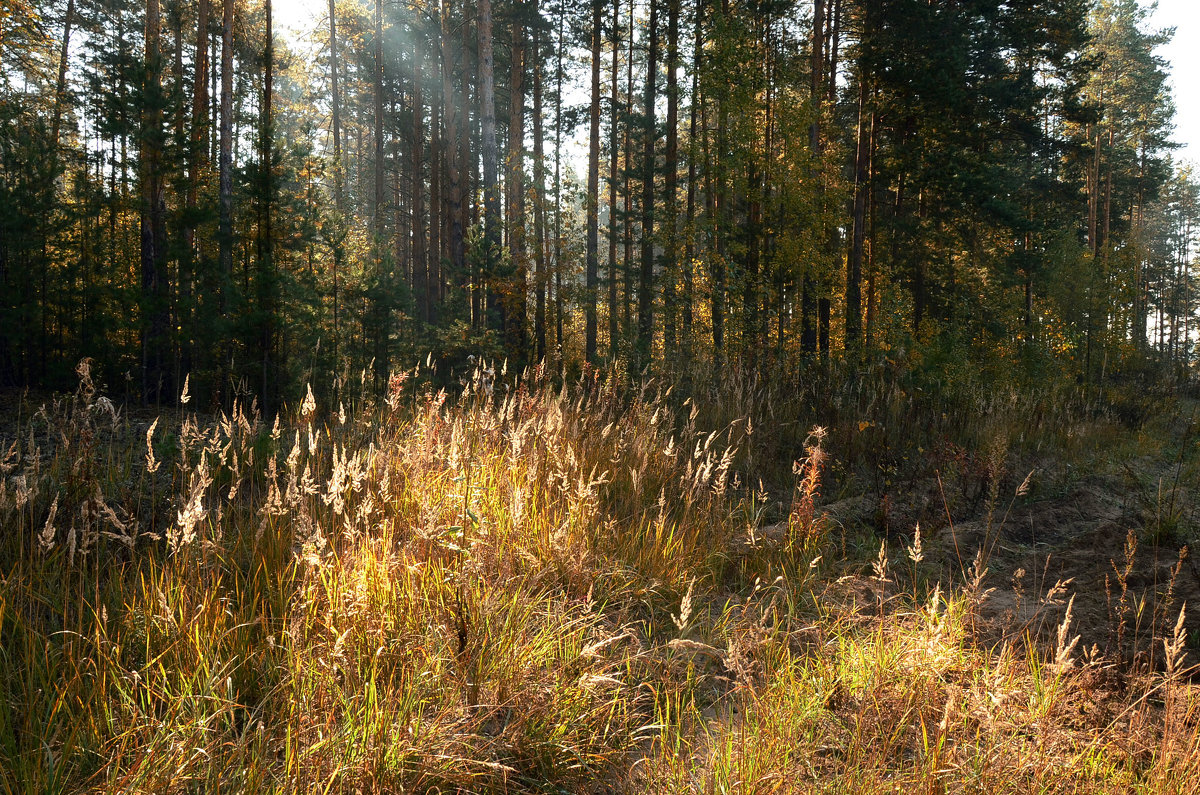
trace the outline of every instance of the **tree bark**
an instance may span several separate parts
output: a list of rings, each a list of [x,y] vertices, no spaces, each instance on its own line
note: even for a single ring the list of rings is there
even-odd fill
[[[619,74],[620,36],[620,0],[614,0],[612,26],[612,65],[610,103],[609,164],[608,274],[608,325],[610,358],[615,360],[619,352],[619,322],[617,248],[618,222],[618,163],[620,155],[619,142],[620,117],[619,108]]]
[[[65,93],[67,71],[69,59],[69,46],[75,6],[75,0],[68,0],[63,19],[63,29],[54,102],[51,140],[52,144],[52,155],[57,159],[58,148],[60,137],[60,127],[62,106]]]
[[[542,363],[546,356],[546,243],[545,186],[542,66],[541,31],[540,26],[533,31],[533,93],[534,181],[535,196],[534,200],[535,276],[535,334],[535,360]]]
[[[824,214],[824,193],[821,174],[821,116],[824,104],[822,76],[824,64],[824,46],[825,0],[813,0],[813,18],[810,51],[810,99],[813,115],[809,128],[809,143],[812,160],[812,168],[817,187],[817,212],[820,219]],[[813,264],[809,263],[804,268],[801,291],[801,351],[811,354],[817,351],[818,345],[816,324],[817,318],[816,282],[813,272]]]
[[[423,325],[432,321],[432,304],[428,264],[429,258],[426,246],[426,229],[432,225],[433,218],[427,226],[425,208],[423,167],[425,148],[422,60],[420,33],[414,30],[411,54],[412,72],[412,122],[409,164],[411,259],[413,290],[417,306],[417,318]],[[431,202],[431,215],[437,211],[436,205]]]
[[[260,148],[262,225],[260,232],[259,272],[258,276],[261,371],[261,383],[260,400],[267,409],[274,407],[271,378],[274,335],[274,320],[276,316],[273,251],[272,208],[274,186],[272,146],[273,136],[273,82],[274,62],[272,8],[271,0],[264,0],[265,24],[264,79]]]
[[[655,110],[658,47],[657,8],[658,3],[651,0],[648,27],[648,55],[644,101],[642,177],[642,230],[638,301],[638,348],[637,365],[640,370],[650,364],[653,344],[654,282],[654,216],[656,159],[655,144],[657,136]]]
[[[185,198],[184,246],[179,277],[180,299],[184,307],[186,321],[182,323],[185,341],[182,368],[190,371],[190,346],[193,323],[190,307],[192,290],[196,274],[197,250],[195,240],[196,220],[201,174],[205,166],[208,129],[208,50],[209,0],[198,0],[190,138],[190,148],[187,154],[188,176]]]
[[[589,146],[586,203],[585,344],[585,361],[595,363],[597,355],[598,252],[598,193],[599,171],[600,105],[600,55],[602,28],[602,20],[600,0],[592,0],[591,77],[591,101],[589,113]]]
[[[468,292],[469,276],[466,270],[463,213],[462,163],[460,157],[466,125],[460,122],[461,103],[454,84],[454,77],[460,66],[457,49],[453,49],[449,18],[450,12],[450,0],[443,0],[441,15],[442,95],[446,146],[445,154],[446,180],[445,192],[447,203],[448,250],[451,270],[464,294]]]
[[[564,355],[564,304],[562,287],[563,277],[563,242],[561,200],[562,117],[563,82],[564,74],[563,63],[566,13],[565,4],[560,4],[558,12],[558,25],[556,49],[555,133],[555,202],[554,206],[555,220],[554,271],[555,338],[556,344],[555,358],[559,366],[560,376],[565,370]]]
[[[147,0],[145,26],[145,94],[142,117],[140,177],[142,194],[141,221],[142,331],[143,399],[152,403],[161,403],[170,386],[166,383],[167,348],[169,343],[169,321],[167,300],[165,187],[162,174],[163,126],[162,60],[160,47],[161,19],[158,0]]]
[[[683,286],[681,329],[681,354],[685,363],[690,362],[693,351],[691,341],[694,320],[693,311],[694,292],[693,283],[693,265],[695,260],[698,231],[696,226],[697,164],[699,152],[697,146],[697,111],[701,103],[698,87],[698,79],[702,54],[704,9],[703,0],[697,0],[695,9],[690,104],[689,108],[688,163],[684,256],[681,271]]]
[[[487,289],[487,302],[488,326],[501,330],[506,326],[501,302],[496,290],[494,260],[499,249],[501,226],[499,200],[494,75],[492,0],[478,0],[478,22],[480,130],[483,168],[484,222],[484,250],[483,276]]]
[[[664,246],[663,278],[664,300],[663,312],[664,324],[664,352],[675,353],[677,346],[678,213],[676,207],[678,188],[678,116],[679,94],[677,73],[679,65],[679,24],[680,0],[669,0],[667,31],[667,76],[666,91],[667,101],[666,138],[664,156]]]
[[[525,91],[525,26],[519,15],[525,10],[521,3],[512,9],[517,17],[513,20],[511,34],[511,70],[508,134],[507,218],[509,259],[509,277],[506,285],[508,326],[506,330],[508,350],[523,364],[527,358],[527,260],[525,225],[524,143]]]
[[[870,150],[869,113],[867,106],[867,77],[860,65],[854,185],[851,215],[852,219],[851,245],[847,263],[846,309],[845,331],[846,347],[849,352],[856,349],[860,341],[862,325],[861,287],[866,225],[866,208],[869,185],[868,179]]]

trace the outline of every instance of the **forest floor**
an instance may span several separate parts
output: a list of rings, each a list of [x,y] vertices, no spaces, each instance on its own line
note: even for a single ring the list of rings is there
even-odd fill
[[[916,434],[922,416],[894,385],[844,389],[892,412],[859,415],[852,407],[823,435],[764,389],[681,403],[651,386],[633,392],[599,380],[564,389],[538,382],[506,394],[480,371],[457,400],[425,388],[318,410],[311,397],[272,425],[236,407],[229,415],[118,410],[84,385],[75,396],[0,399],[0,683],[0,791],[511,792],[1192,792],[1200,785],[1200,634],[1191,612],[1200,602],[1200,572],[1185,548],[1200,538],[1198,401],[1174,395],[1125,424],[1107,414],[979,393],[987,410],[944,433]]]

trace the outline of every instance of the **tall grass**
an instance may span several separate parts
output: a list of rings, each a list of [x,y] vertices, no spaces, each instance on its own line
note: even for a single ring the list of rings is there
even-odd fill
[[[751,480],[759,462],[781,454],[784,404],[771,408],[775,387],[745,385],[715,401],[679,398],[653,383],[630,385],[591,372],[577,384],[554,385],[537,370],[516,386],[481,366],[451,395],[394,378],[383,401],[360,395],[351,405],[319,406],[311,392],[290,415],[266,424],[250,406],[207,418],[180,407],[159,419],[129,417],[97,395],[84,365],[78,393],[21,418],[5,439],[0,498],[0,786],[4,791],[553,792],[758,792],[924,790],[1168,791],[1197,783],[1199,701],[1188,681],[1183,619],[1158,640],[1168,664],[1133,676],[1079,650],[1064,620],[1057,648],[1011,627],[996,641],[980,628],[986,573],[949,593],[929,586],[920,539],[906,550],[883,550],[869,575],[838,559],[835,529],[819,511],[820,491],[837,435],[803,430],[806,441],[774,517],[769,489]],[[1058,621],[1065,599],[1057,592],[1041,603]]]

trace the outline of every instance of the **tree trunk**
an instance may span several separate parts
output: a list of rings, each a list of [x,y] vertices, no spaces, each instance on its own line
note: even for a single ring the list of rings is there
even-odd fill
[[[334,218],[331,225],[333,229],[332,250],[332,300],[333,322],[332,357],[334,372],[339,371],[340,311],[339,283],[342,255],[344,206],[343,191],[343,169],[340,122],[340,101],[338,77],[338,47],[335,0],[329,0],[328,6],[329,18],[331,92],[331,130],[333,149]],[[227,6],[232,0],[224,0]]]
[[[384,73],[383,52],[383,17],[382,12],[383,0],[376,0],[374,12],[375,29],[373,58],[374,62],[373,78],[374,164],[373,197],[371,219],[371,226],[376,239],[376,246],[379,247],[379,239],[383,235],[385,200],[383,111],[384,107],[383,86]]]
[[[620,0],[614,0],[612,27],[612,66],[610,100],[609,169],[608,270],[608,325],[610,358],[615,361],[619,352],[619,322],[617,250],[618,218],[618,176],[620,115],[619,110],[619,74],[620,36]]]
[[[854,189],[852,204],[852,220],[851,247],[847,260],[846,317],[845,339],[848,353],[857,348],[861,337],[862,309],[861,287],[866,225],[866,207],[869,188],[868,178],[870,150],[868,113],[866,100],[867,88],[867,77],[860,65],[859,82],[858,117],[856,142]]]
[[[554,209],[555,217],[554,288],[556,357],[558,363],[560,375],[564,373],[564,304],[562,292],[563,270],[563,242],[561,200],[562,118],[563,81],[564,73],[563,63],[566,13],[565,4],[560,4],[558,11],[558,27],[556,49],[555,133],[555,202]]]
[[[509,306],[505,313],[509,322],[506,331],[508,350],[523,364],[527,358],[527,260],[525,232],[524,140],[525,90],[525,27],[519,16],[512,22],[510,92],[508,138],[508,176],[506,181],[509,264],[510,275],[506,289]],[[513,8],[517,15],[523,12],[523,5]]]
[[[74,14],[75,0],[68,0],[64,15],[62,39],[55,92],[51,139],[52,147],[52,156],[57,158],[60,135],[60,128],[62,105],[65,93],[66,79],[69,57],[69,45]]]
[[[680,0],[669,0],[667,32],[667,81],[666,85],[667,107],[664,175],[664,260],[663,267],[664,301],[663,313],[664,321],[664,352],[674,354],[677,348],[678,236],[678,214],[676,207],[678,188],[678,110],[679,24]]]
[[[657,15],[657,2],[651,0],[648,27],[648,57],[645,87],[642,176],[642,221],[641,262],[638,297],[638,348],[637,365],[640,370],[650,364],[653,344],[654,276],[654,259],[655,143],[656,139],[655,108],[658,44]]]
[[[412,283],[418,322],[425,325],[432,321],[432,304],[428,264],[429,258],[426,246],[426,228],[432,226],[433,218],[427,226],[425,215],[423,166],[425,147],[422,57],[419,32],[413,30],[412,57],[412,122],[409,165],[411,252]],[[437,205],[431,202],[431,216],[438,211]]]
[[[545,207],[545,174],[544,153],[542,64],[541,31],[540,26],[534,29],[533,40],[533,114],[535,202],[534,206],[535,246],[534,252],[535,260],[535,360],[542,363],[546,356],[546,230]]]
[[[633,291],[632,277],[633,265],[633,217],[631,180],[633,170],[632,137],[633,79],[635,14],[635,0],[630,0],[628,38],[628,52],[626,68],[626,83],[623,128],[623,195],[624,199],[623,228],[623,258],[622,331],[629,335],[631,328],[631,311]]]
[[[813,0],[813,15],[810,56],[810,101],[812,105],[813,118],[809,127],[809,143],[817,194],[816,209],[819,218],[824,219],[824,193],[821,173],[821,115],[823,111],[823,88],[825,4],[824,0]],[[813,272],[813,264],[809,263],[804,267],[801,298],[801,345],[803,352],[812,354],[817,351],[818,343],[816,325],[817,287]],[[818,220],[819,227],[824,225]]]
[[[272,151],[273,129],[273,33],[271,0],[264,0],[265,22],[264,80],[260,143],[262,227],[260,237],[258,286],[259,296],[259,343],[261,359],[261,383],[260,400],[267,409],[274,407],[274,396],[271,391],[272,381],[271,377],[276,306],[275,298],[272,219],[273,183],[273,160]]]
[[[696,224],[697,164],[699,153],[697,146],[697,111],[701,103],[698,86],[703,40],[703,22],[704,8],[702,0],[697,0],[695,11],[688,140],[688,167],[685,230],[686,239],[681,273],[683,286],[681,329],[681,354],[684,362],[689,363],[692,355],[693,303],[695,299],[693,285],[693,265],[696,255],[697,230]]]
[[[184,356],[181,366],[186,371],[191,369],[191,348],[193,329],[193,320],[190,309],[192,289],[196,274],[197,252],[195,237],[200,178],[205,165],[208,129],[208,48],[209,0],[198,0],[196,41],[194,57],[194,73],[190,137],[190,149],[187,154],[188,166],[188,178],[185,199],[184,248],[179,278],[180,298],[186,319],[183,324]]]
[[[602,21],[600,0],[592,0],[591,75],[591,100],[589,112],[589,146],[586,201],[585,346],[585,361],[595,363],[597,354],[598,251],[598,202],[600,111],[600,55],[602,28]]]
[[[448,250],[451,269],[458,286],[468,298],[469,275],[466,271],[463,213],[462,163],[460,156],[467,125],[460,122],[461,99],[455,90],[454,77],[460,66],[459,50],[452,49],[452,39],[450,29],[450,1],[446,0],[442,4],[441,20],[442,96],[446,147],[445,151],[446,181],[445,192],[447,203]]]
[[[500,300],[496,290],[494,261],[499,248],[501,228],[498,185],[497,140],[496,132],[492,9],[491,0],[479,0],[478,5],[479,89],[481,149],[483,166],[484,224],[484,251],[483,278],[487,288],[487,326],[503,330],[506,325]]]
[[[143,400],[160,404],[169,388],[166,369],[169,328],[167,297],[166,247],[166,212],[164,183],[162,174],[163,128],[163,98],[161,82],[162,64],[160,46],[161,20],[158,0],[146,0],[145,53],[146,79],[144,105],[142,111],[141,157],[141,237]]]

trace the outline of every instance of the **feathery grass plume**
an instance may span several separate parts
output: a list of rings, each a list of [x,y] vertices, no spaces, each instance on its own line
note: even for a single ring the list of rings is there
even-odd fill
[[[46,520],[42,531],[38,536],[38,542],[42,549],[47,552],[53,548],[56,531],[54,523],[57,514],[60,495],[56,494],[52,502],[48,516]]]
[[[152,423],[148,427],[145,435],[146,445],[145,466],[147,474],[153,474],[159,469],[160,463],[155,456],[153,446],[153,436],[159,420],[157,416]]]
[[[1072,655],[1081,638],[1077,633],[1073,638],[1069,636],[1073,615],[1074,595],[1072,595],[1067,604],[1066,612],[1057,632],[1055,659],[1055,665],[1061,669],[1069,668],[1072,663]]]
[[[689,583],[688,588],[683,596],[681,601],[679,614],[672,616],[672,621],[679,633],[683,636],[687,632],[692,613],[695,579],[694,576]]]
[[[918,564],[922,562],[924,558],[924,552],[922,544],[920,525],[918,521],[915,526],[913,539],[907,550],[908,556],[914,564]]]
[[[212,485],[213,481],[208,462],[208,451],[202,451],[197,466],[188,474],[188,488],[183,508],[178,511],[176,521],[168,531],[168,542],[172,553],[177,553],[193,544],[197,537],[196,527],[207,518],[208,512],[205,502],[208,488]]]
[[[316,412],[316,401],[311,388],[311,383],[306,384],[306,395],[302,402],[300,410],[300,418],[306,422],[311,422]]]
[[[889,563],[886,546],[886,540],[881,540],[879,551],[876,559],[872,565],[873,578],[880,584],[891,582],[888,573]]]
[[[20,439],[14,439],[2,459],[0,459],[0,475],[9,475],[20,463]]]
[[[1187,638],[1187,633],[1185,625],[1186,613],[1186,604],[1181,606],[1179,614],[1170,638],[1164,637],[1162,641],[1164,648],[1165,657],[1168,678],[1173,679],[1182,670],[1182,666],[1187,654],[1184,650]]]

